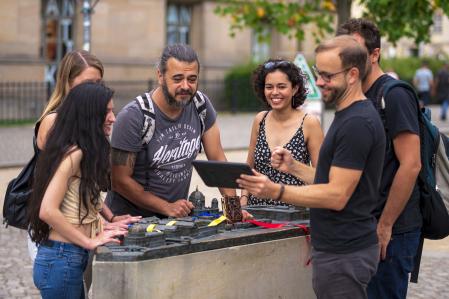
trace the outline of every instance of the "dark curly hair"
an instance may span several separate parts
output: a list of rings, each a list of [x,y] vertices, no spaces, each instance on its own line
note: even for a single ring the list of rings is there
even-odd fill
[[[286,74],[293,87],[299,87],[297,92],[293,95],[292,100],[292,108],[296,108],[302,105],[305,100],[307,95],[306,82],[306,76],[299,67],[298,67],[293,63],[285,60],[277,59],[270,59],[265,62],[257,67],[257,68],[253,73],[253,87],[256,94],[259,99],[263,102],[270,108],[271,108],[265,96],[264,90],[265,88],[265,81],[267,74],[271,73],[278,70]]]

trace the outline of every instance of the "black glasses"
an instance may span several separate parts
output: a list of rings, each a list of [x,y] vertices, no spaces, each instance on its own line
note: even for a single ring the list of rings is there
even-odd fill
[[[332,79],[332,78],[341,73],[346,72],[352,68],[352,66],[345,69],[341,71],[333,73],[331,73],[320,71],[317,68],[315,64],[314,66],[313,64],[312,69],[316,80],[319,77],[328,84]]]
[[[290,62],[288,61],[269,61],[264,64],[264,68],[267,70],[270,70],[277,67],[282,66],[289,66],[290,64]]]

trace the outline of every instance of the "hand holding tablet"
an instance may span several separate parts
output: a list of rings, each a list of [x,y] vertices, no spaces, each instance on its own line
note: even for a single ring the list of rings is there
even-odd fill
[[[210,187],[231,188],[235,189],[239,188],[238,184],[236,183],[236,179],[240,178],[241,174],[253,175],[252,168],[246,163],[228,162],[220,161],[216,161],[196,160],[192,162],[192,163],[199,175],[206,185]]]

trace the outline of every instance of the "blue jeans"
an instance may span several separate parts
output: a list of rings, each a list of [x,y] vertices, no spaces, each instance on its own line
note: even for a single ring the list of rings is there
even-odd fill
[[[447,112],[447,111],[449,107],[449,99],[445,99],[445,101],[444,99],[441,105],[441,112],[440,119],[442,120],[446,120]]]
[[[430,91],[419,91],[418,94],[419,100],[420,98],[420,103],[422,106],[426,106],[429,105],[430,101]]]
[[[414,260],[419,243],[421,233],[419,229],[413,231],[401,234],[393,234],[390,242],[387,248],[387,254],[385,260],[380,261],[376,275],[373,277],[368,285],[367,291],[369,299],[382,299],[386,298],[391,299],[405,299],[407,294],[409,275],[413,269],[414,265]]]
[[[40,290],[42,298],[55,298],[80,299],[85,298],[83,282],[83,273],[87,265],[88,259],[88,250],[73,244],[49,240],[44,242],[39,246],[33,269],[33,278],[35,286]]]

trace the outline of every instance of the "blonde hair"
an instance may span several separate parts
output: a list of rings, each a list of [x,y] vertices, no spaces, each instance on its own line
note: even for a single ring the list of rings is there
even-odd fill
[[[100,60],[92,54],[84,50],[75,50],[67,53],[61,61],[58,69],[55,88],[48,102],[48,103],[38,121],[39,122],[47,115],[59,107],[60,104],[68,93],[75,78],[81,74],[87,67],[93,67],[99,70],[101,77],[103,77],[104,69]]]

